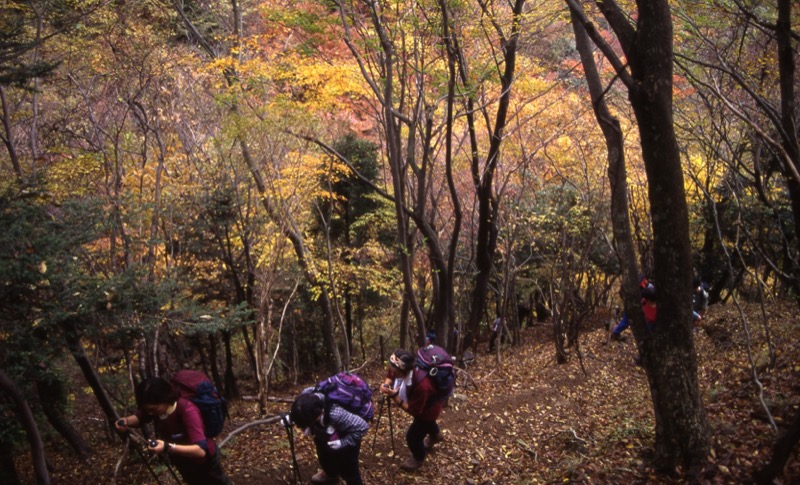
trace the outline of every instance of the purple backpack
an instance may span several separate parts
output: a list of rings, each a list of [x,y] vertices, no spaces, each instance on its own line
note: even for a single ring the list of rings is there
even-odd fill
[[[455,384],[455,376],[452,357],[442,348],[435,345],[428,345],[418,350],[417,355],[416,368],[422,371],[432,379],[438,392],[438,397],[437,401],[448,399],[454,390]]]
[[[322,392],[326,397],[326,413],[330,404],[336,404],[342,407],[348,411],[361,417],[368,422],[374,418],[374,408],[372,400],[372,391],[366,383],[357,375],[347,372],[340,372],[322,381],[314,388],[314,392]]]

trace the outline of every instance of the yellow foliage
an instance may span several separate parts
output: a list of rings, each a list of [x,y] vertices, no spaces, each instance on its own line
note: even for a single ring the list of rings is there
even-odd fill
[[[48,170],[48,189],[58,197],[84,196],[93,192],[93,181],[102,178],[102,164],[97,154],[84,153],[73,156],[58,157]]]

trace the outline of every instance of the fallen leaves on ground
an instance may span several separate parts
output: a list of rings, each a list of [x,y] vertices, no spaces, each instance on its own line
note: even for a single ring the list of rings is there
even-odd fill
[[[494,354],[480,354],[461,381],[469,384],[458,388],[441,418],[445,441],[437,446],[418,473],[401,472],[397,467],[408,455],[404,440],[410,417],[393,407],[391,426],[396,454],[392,450],[388,412],[385,408],[378,426],[376,420],[361,446],[362,472],[366,484],[436,484],[645,483],[682,483],[680,470],[672,477],[657,475],[649,458],[654,440],[652,404],[644,371],[633,363],[636,351],[632,340],[607,342],[606,316],[599,316],[580,337],[580,356],[587,374],[583,374],[578,354],[573,348],[568,364],[556,365],[551,326],[542,325],[522,330],[523,342],[502,348],[502,363],[497,363]],[[701,387],[711,433],[711,452],[701,479],[706,483],[744,483],[769,460],[777,433],[771,429],[752,376],[751,359],[757,370],[767,407],[782,431],[800,407],[800,329],[796,307],[778,306],[769,310],[769,336],[774,349],[775,363],[772,367],[760,307],[747,308],[748,328],[746,332],[735,306],[711,306],[702,325],[695,334]],[[242,433],[226,445],[223,465],[237,485],[292,483],[291,451],[286,431],[278,425],[259,425]],[[98,410],[94,416],[81,416],[96,453],[88,463],[81,463],[64,451],[64,446],[52,440],[47,447],[55,484],[87,484],[110,483],[123,446],[106,432]],[[116,475],[118,484],[156,482],[136,454],[128,454]],[[296,432],[295,453],[304,481],[318,470],[311,441]],[[260,418],[252,401],[233,402],[227,431]],[[800,478],[800,459],[795,448],[781,483],[796,483]],[[383,373],[377,363],[360,373],[376,387]],[[165,466],[155,462],[154,469],[163,484],[175,483]],[[270,413],[286,412],[288,404],[271,403]],[[303,386],[281,392],[288,399]],[[22,455],[19,465],[22,470],[30,460]],[[748,352],[747,333],[753,341]]]

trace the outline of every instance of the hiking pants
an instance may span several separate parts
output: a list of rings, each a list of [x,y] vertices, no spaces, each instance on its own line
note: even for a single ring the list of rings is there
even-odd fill
[[[326,440],[319,440],[315,438],[315,442],[318,460],[322,469],[329,478],[339,477],[348,485],[363,485],[359,465],[359,458],[361,442],[357,441],[355,446],[350,446],[337,450],[332,450],[328,445]]]
[[[426,454],[426,449],[424,444],[424,440],[429,434],[432,438],[439,435],[440,429],[435,420],[430,421],[415,417],[407,432],[406,439],[407,445],[413,457],[418,461],[424,461]]]
[[[623,314],[622,318],[615,328],[613,329],[613,333],[619,335],[625,330],[629,327],[629,322],[627,314],[623,312]]]
[[[220,461],[220,453],[218,449],[215,454],[202,463],[198,463],[194,460],[174,455],[170,456],[170,460],[178,471],[185,482],[189,485],[231,485],[231,482],[222,469]]]

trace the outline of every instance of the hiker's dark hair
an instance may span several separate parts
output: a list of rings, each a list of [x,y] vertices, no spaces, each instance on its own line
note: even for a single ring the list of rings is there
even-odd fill
[[[136,397],[137,403],[140,408],[146,405],[163,404],[171,404],[177,401],[179,394],[178,390],[174,388],[170,382],[160,377],[151,377],[140,382],[136,389]]]
[[[403,367],[401,368],[395,365],[399,370],[404,371],[409,371],[412,367],[415,361],[415,357],[412,353],[405,349],[398,349],[393,352],[394,357],[398,360],[403,363]]]
[[[316,393],[309,392],[300,395],[296,398],[292,406],[290,414],[292,422],[301,428],[306,428],[312,425],[324,411],[324,399]]]

